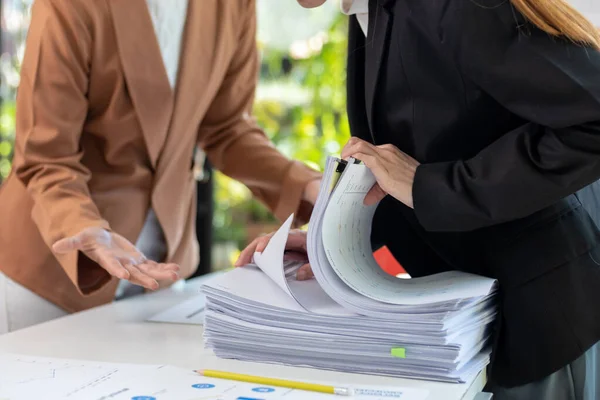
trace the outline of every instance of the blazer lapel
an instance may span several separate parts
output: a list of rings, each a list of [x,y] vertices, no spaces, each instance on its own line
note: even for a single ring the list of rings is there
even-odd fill
[[[167,77],[162,57],[150,15],[145,0],[110,0],[109,2],[115,28],[118,48],[129,92],[135,109],[138,115],[152,165],[155,168],[166,138],[172,114],[174,96]]]
[[[210,101],[207,96],[203,96],[211,81],[213,69],[216,65],[216,60],[222,53],[222,49],[217,46],[218,40],[216,36],[219,29],[219,0],[189,0],[189,5],[187,22],[183,37],[180,62],[176,87],[173,118],[174,124],[184,123],[193,120],[192,116],[197,110],[202,108],[202,102]]]
[[[347,93],[347,112],[351,135],[374,143],[374,138],[370,129],[366,111],[365,100],[365,36],[356,18],[350,16],[349,23],[349,33],[348,40],[346,89]]]
[[[365,53],[366,62],[365,65],[365,90],[366,110],[372,137],[376,137],[373,121],[373,110],[375,101],[375,97],[382,63],[387,53],[388,43],[392,17],[390,14],[389,8],[393,5],[394,0],[371,0],[369,3],[369,12],[368,35],[366,42]]]
[[[198,125],[202,112],[206,110],[212,100],[216,84],[215,73],[222,74],[227,67],[224,57],[225,47],[219,43],[219,32],[222,28],[223,21],[221,17],[223,0],[189,0],[187,20],[183,38],[174,101],[173,114],[168,137],[165,143],[163,152],[158,161],[155,185],[161,188],[153,194],[152,202],[168,243],[169,257],[173,257],[175,251],[185,231],[181,225],[174,222],[181,218],[168,218],[168,214],[188,213],[188,205],[182,204],[179,196],[165,196],[164,193],[172,193],[171,188],[186,187],[190,190],[195,190],[189,184],[189,175],[184,171],[191,171],[194,147],[197,141]],[[165,173],[168,171],[179,171],[176,173]]]

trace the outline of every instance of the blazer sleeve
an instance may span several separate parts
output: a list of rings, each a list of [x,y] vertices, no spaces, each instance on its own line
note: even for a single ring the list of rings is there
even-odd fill
[[[87,227],[101,227],[109,230],[108,222],[102,218],[90,195],[87,183],[91,172],[80,163],[82,155],[79,141],[88,108],[86,95],[89,69],[91,37],[83,19],[69,2],[55,2],[51,0],[36,0],[33,6],[31,24],[28,35],[17,96],[17,120],[13,172],[26,188],[33,200],[32,217],[44,241],[50,248],[58,240],[75,234]],[[83,257],[77,254],[55,255],[72,282],[83,292],[89,292],[109,279],[108,274],[95,263],[82,261]]]
[[[256,21],[255,0],[245,1],[249,4],[244,6],[244,21],[239,30],[238,47],[229,66],[226,76],[200,127],[199,136],[200,146],[206,153],[209,160],[214,167],[230,177],[243,183],[249,188],[253,195],[266,205],[279,220],[285,220],[291,213],[296,213],[296,225],[308,222],[313,207],[301,200],[304,188],[309,181],[320,178],[320,174],[302,163],[288,159],[277,150],[257,125],[251,116],[251,112],[258,75],[258,57],[256,45]]]
[[[527,22],[507,0],[462,0],[454,3],[459,5],[448,11],[441,25],[441,40],[454,56],[466,80],[470,81],[508,110],[525,121],[522,126],[503,135],[471,159],[422,165],[418,167],[413,187],[413,196],[416,215],[423,226],[430,231],[467,231],[525,217],[554,203],[600,178],[600,51],[545,34]]]

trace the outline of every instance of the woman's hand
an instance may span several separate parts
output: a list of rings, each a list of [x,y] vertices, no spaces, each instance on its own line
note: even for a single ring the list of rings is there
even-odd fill
[[[59,254],[63,254],[75,251],[80,251],[103,268],[110,274],[118,278],[128,280],[133,283],[155,291],[159,286],[158,281],[170,280],[175,282],[178,278],[179,265],[173,264],[167,264],[159,263],[146,259],[138,249],[125,238],[117,234],[98,227],[92,227],[83,230],[77,235],[57,241],[53,246],[53,251]]]
[[[401,151],[396,147],[390,144],[376,146],[360,139],[352,137],[345,146],[342,152],[342,158],[346,159],[352,157],[362,161],[372,172],[376,178],[377,182],[365,197],[364,202],[368,206],[376,203],[384,198],[388,194],[400,201],[407,206],[413,208],[412,188],[415,174],[417,167],[421,164]]]
[[[290,231],[286,245],[286,253],[284,259],[303,260],[308,260],[306,243],[307,237],[307,232],[296,229]],[[252,258],[255,252],[263,253],[274,233],[274,232],[267,235],[257,238],[243,250],[239,258],[235,264],[236,267],[238,267],[252,263]],[[310,265],[306,263],[298,269],[296,276],[298,280],[304,280],[311,279],[313,275]]]

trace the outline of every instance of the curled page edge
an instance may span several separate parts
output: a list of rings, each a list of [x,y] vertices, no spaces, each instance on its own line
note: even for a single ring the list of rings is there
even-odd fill
[[[325,312],[331,309],[333,304],[337,305],[323,289],[315,279],[304,281],[294,281],[290,282],[286,276],[284,258],[287,240],[293,223],[294,215],[293,213],[275,233],[262,253],[255,253],[253,259],[255,265],[299,306],[307,311],[316,313]]]
[[[286,245],[289,234],[294,218],[293,213],[281,226],[272,237],[263,252],[255,252],[253,258],[255,264],[274,282],[286,293],[297,301],[294,296],[287,283],[283,264]]]

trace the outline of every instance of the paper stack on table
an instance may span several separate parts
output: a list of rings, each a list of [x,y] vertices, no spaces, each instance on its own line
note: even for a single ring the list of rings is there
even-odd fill
[[[243,267],[222,275],[206,284],[203,289],[207,297],[205,324],[205,342],[219,357],[307,366],[350,372],[387,375],[453,382],[466,382],[479,373],[489,362],[489,340],[496,311],[495,300],[496,280],[456,271],[412,279],[398,279],[387,274],[375,263],[370,246],[370,232],[375,206],[367,207],[363,205],[364,196],[376,181],[365,165],[329,158],[319,196],[311,218],[308,235],[308,255],[316,280],[295,281],[292,265],[284,263],[285,244],[292,222],[291,216],[273,237],[263,253],[255,255],[255,265]]]

